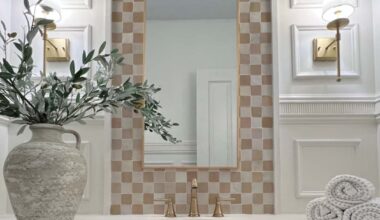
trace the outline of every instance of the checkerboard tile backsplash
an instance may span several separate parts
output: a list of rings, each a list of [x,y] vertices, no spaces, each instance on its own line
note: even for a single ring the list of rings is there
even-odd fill
[[[164,204],[154,202],[154,199],[169,197],[174,199],[177,213],[187,213],[190,187],[189,183],[195,176],[199,182],[199,208],[201,213],[212,213],[214,206],[214,199],[216,195],[235,198],[231,204],[226,203],[223,207],[226,213],[262,214],[263,213],[272,214],[274,210],[273,144],[272,74],[271,21],[270,0],[239,0],[240,52],[240,133],[241,158],[239,170],[179,169],[142,169],[143,123],[141,116],[125,109],[112,116],[112,199],[111,214],[164,214]],[[145,0],[113,0],[112,29],[113,47],[122,51],[126,59],[125,65],[118,70],[112,82],[116,85],[130,77],[136,82],[142,82],[144,78],[144,52]]]

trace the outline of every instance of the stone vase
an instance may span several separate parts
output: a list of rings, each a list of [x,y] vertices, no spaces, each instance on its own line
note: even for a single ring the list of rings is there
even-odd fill
[[[80,143],[80,137],[78,133],[71,130],[67,130],[60,126],[47,124],[37,124],[30,126],[32,136],[31,140],[14,148],[9,154],[4,165],[4,176],[10,200],[15,214],[18,220],[73,220],[78,208],[83,194],[87,179],[87,172],[86,163],[84,158],[79,151]],[[62,137],[63,133],[69,133],[75,135],[77,142],[75,148],[63,142]]]

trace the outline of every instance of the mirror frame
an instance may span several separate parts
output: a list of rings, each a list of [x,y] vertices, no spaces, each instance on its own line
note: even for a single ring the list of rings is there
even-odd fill
[[[143,128],[142,142],[142,146],[141,165],[142,169],[184,169],[189,170],[193,169],[196,170],[200,169],[205,170],[241,170],[241,144],[240,129],[241,131],[240,122],[240,86],[240,32],[240,10],[239,6],[240,0],[236,0],[236,65],[237,89],[236,93],[237,97],[237,139],[236,148],[237,157],[236,164],[232,166],[208,166],[186,165],[145,165],[145,131]],[[147,19],[147,15],[148,13],[147,8],[148,0],[145,0],[144,5],[144,22],[143,45],[143,78],[145,81],[146,73],[146,51]],[[144,129],[144,120],[142,120],[142,126]]]

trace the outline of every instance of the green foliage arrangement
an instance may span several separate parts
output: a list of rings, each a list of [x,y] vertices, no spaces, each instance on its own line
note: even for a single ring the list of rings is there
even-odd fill
[[[1,20],[0,31],[0,39],[2,43],[2,49],[5,58],[0,63],[0,115],[16,118],[13,123],[24,124],[18,133],[22,133],[27,125],[43,123],[63,125],[73,122],[84,123],[83,119],[93,118],[100,112],[114,112],[121,108],[133,109],[134,113],[141,113],[144,118],[145,129],[158,134],[165,140],[174,143],[180,142],[168,132],[169,128],[179,125],[166,119],[159,111],[161,107],[158,101],[154,99],[153,95],[161,90],[154,85],[149,85],[146,81],[142,83],[132,83],[129,79],[117,87],[111,85],[112,76],[117,65],[122,65],[124,57],[115,49],[108,53],[105,52],[106,43],[102,44],[98,50],[93,50],[87,53],[83,51],[82,62],[79,68],[73,60],[68,67],[71,76],[62,78],[53,73],[48,74],[37,81],[32,75],[34,71],[32,42],[38,33],[42,34],[43,27],[52,23],[54,21],[43,19],[35,19],[30,7],[28,0],[23,0],[26,10],[24,14],[27,22],[27,29],[21,38],[17,39],[17,33],[9,33],[5,24]],[[19,60],[18,64],[11,64],[7,59],[7,48],[12,46],[16,49]],[[93,76],[89,76],[91,63],[96,63],[97,69]]]

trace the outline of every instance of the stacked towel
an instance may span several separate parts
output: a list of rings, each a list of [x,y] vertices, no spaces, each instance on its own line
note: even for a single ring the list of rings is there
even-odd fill
[[[354,206],[370,201],[373,197],[375,193],[375,188],[373,184],[369,181],[365,179],[349,175],[341,175],[332,179],[328,184],[326,188],[326,197],[329,202],[339,208],[345,210]]]
[[[306,211],[308,220],[380,220],[380,198],[372,200],[375,193],[375,187],[371,182],[365,179],[349,175],[341,175],[334,178],[327,184],[326,189],[325,197],[313,200],[307,206]]]
[[[307,217],[308,220],[341,220],[343,216],[343,211],[330,203],[324,198],[319,198],[312,201],[308,204],[306,209]]]
[[[344,212],[343,220],[379,220],[380,218],[380,197],[369,202],[361,204],[357,206],[352,207]]]

